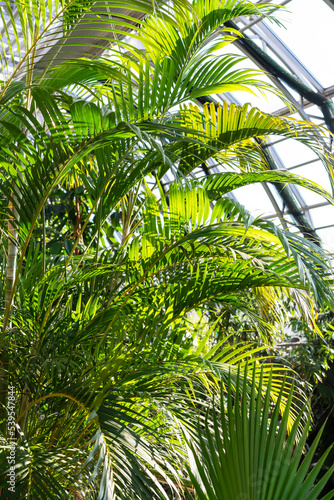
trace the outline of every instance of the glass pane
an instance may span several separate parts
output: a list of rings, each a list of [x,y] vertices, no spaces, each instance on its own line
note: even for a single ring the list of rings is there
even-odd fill
[[[277,189],[274,186],[274,185],[268,183],[268,186],[280,210],[284,209],[283,208],[283,202],[282,198],[278,193]]]
[[[320,228],[325,226],[332,225],[334,224],[334,207],[329,205],[328,206],[316,208],[310,210],[310,214],[315,228]],[[333,229],[329,229],[330,232]]]
[[[326,200],[321,196],[308,189],[304,188],[298,186],[298,189],[302,197],[305,202],[306,206],[311,206],[326,203]]]
[[[302,176],[316,183],[324,188],[330,192],[331,190],[331,184],[328,175],[324,166],[320,161],[316,161],[316,162],[293,169],[292,173]]]
[[[334,47],[334,11],[322,0],[294,0],[288,4],[286,13],[280,12],[279,17],[283,22],[285,28],[271,24],[270,26],[284,42],[319,81],[325,87],[333,86],[333,80],[334,66],[333,59],[330,55],[330,47]]]
[[[326,229],[318,230],[317,229],[317,233],[321,239],[324,243],[326,248],[331,251],[334,252],[334,227]]]
[[[240,203],[246,207],[254,216],[258,216],[270,214],[274,214],[275,210],[262,185],[249,185],[237,189],[233,192]]]
[[[292,139],[288,139],[288,140],[278,143],[275,147],[276,150],[283,162],[286,168],[288,168],[315,158],[317,158],[316,154],[311,151],[308,147],[301,143],[297,141]]]
[[[240,104],[250,103],[254,107],[258,107],[262,112],[271,113],[285,106],[284,102],[274,94],[268,91],[265,96],[256,91],[256,95],[245,91],[236,91],[231,93]],[[237,64],[234,68],[237,69],[252,69],[259,70],[258,66],[250,59],[246,58],[245,60]],[[240,57],[245,57],[244,53],[234,45],[223,48],[220,52],[222,54],[234,54],[242,56]],[[255,79],[272,84],[271,80],[263,73]],[[221,94],[222,98],[223,94]]]

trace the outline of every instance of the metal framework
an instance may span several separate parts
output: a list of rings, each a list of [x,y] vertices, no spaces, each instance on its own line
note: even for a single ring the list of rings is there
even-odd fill
[[[305,120],[319,119],[334,134],[334,105],[332,99],[334,95],[334,85],[325,89],[320,82],[294,54],[265,21],[258,17],[250,20],[243,18],[236,19],[236,23],[227,23],[228,27],[237,29],[243,33],[244,37],[235,42],[239,49],[253,61],[259,68],[264,70],[273,83],[292,101],[301,118]],[[331,224],[321,225],[313,223],[312,210],[317,208],[330,207],[327,202],[315,204],[307,204],[297,187],[293,186],[286,187],[276,186],[278,192],[283,201],[283,210],[280,210],[269,186],[264,186],[273,206],[273,212],[264,216],[270,218],[278,217],[286,228],[286,216],[288,215],[292,218],[299,229],[306,237],[320,239],[316,231],[323,229],[334,231],[334,217]],[[274,146],[285,139],[269,144],[263,144],[271,169],[286,168]],[[289,167],[289,171],[316,163],[314,158]],[[285,107],[273,112],[279,116],[289,116],[292,111]],[[317,116],[309,114],[307,110],[315,104],[319,110]],[[334,0],[324,0],[328,6],[334,10]],[[261,40],[262,50],[254,39]],[[228,99],[236,102],[234,96],[230,94]],[[286,0],[283,4],[290,3],[294,0]],[[332,147],[330,138],[327,147]],[[323,168],[321,165],[315,168]]]

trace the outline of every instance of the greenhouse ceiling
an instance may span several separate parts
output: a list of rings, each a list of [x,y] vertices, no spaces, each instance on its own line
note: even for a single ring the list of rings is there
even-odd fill
[[[292,102],[294,109],[289,108],[275,95],[257,97],[245,92],[219,94],[215,99],[242,104],[249,102],[263,111],[282,116],[290,116],[312,121],[318,125],[322,125],[334,133],[334,62],[328,57],[329,47],[334,47],[334,0],[282,0],[280,12],[273,4],[273,13],[282,24],[262,20],[260,17],[246,18],[241,17],[226,27],[238,29],[244,37],[234,42],[233,52],[246,56],[243,67],[259,68],[265,72],[263,79],[272,83]],[[327,250],[334,251],[334,207],[318,195],[301,187],[277,185],[262,183],[262,185],[245,186],[236,190],[236,197],[254,215],[268,218],[284,227],[308,237],[319,238]],[[43,71],[52,56],[57,61],[84,55],[88,57],[108,56],[111,36],[106,27],[105,20],[100,25],[100,38],[92,45],[93,37],[100,22],[93,18],[94,30],[90,30],[90,22],[86,19],[83,27],[74,29],[75,43],[62,43],[61,21],[48,35],[39,53],[35,68],[38,73]],[[289,139],[275,139],[271,142],[262,143],[263,150],[272,169],[287,169],[314,181],[329,189],[329,180],[320,160],[308,148]],[[16,61],[19,50],[24,51],[18,20],[19,14],[7,16],[4,4],[2,24],[2,37],[7,34],[16,44],[16,54],[10,54],[8,46],[2,44],[6,59]],[[133,21],[129,21],[129,28],[119,28],[119,39],[134,42],[130,35]],[[139,17],[137,13],[119,8],[119,18]],[[78,52],[77,45],[83,43],[88,37],[90,42]],[[11,68],[10,63],[2,70],[10,75]],[[103,3],[96,1],[100,13]],[[328,148],[332,147],[331,140],[328,136]]]

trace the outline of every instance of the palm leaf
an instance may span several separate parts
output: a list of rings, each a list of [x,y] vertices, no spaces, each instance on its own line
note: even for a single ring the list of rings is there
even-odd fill
[[[188,470],[198,498],[205,500],[237,498],[276,500],[281,499],[315,500],[333,472],[334,466],[316,483],[318,473],[330,449],[323,455],[313,470],[309,471],[316,448],[321,436],[321,431],[300,466],[308,431],[308,422],[296,444],[299,416],[288,436],[287,430],[288,416],[292,398],[292,390],[289,396],[288,403],[282,417],[279,422],[279,402],[282,396],[282,390],[278,400],[273,408],[270,404],[269,386],[264,393],[264,400],[262,405],[260,392],[256,395],[254,389],[248,398],[245,388],[240,385],[234,398],[231,391],[231,383],[229,383],[226,399],[222,393],[220,413],[214,415],[213,426],[208,419],[203,430],[199,426],[196,440],[188,437],[189,452],[191,459],[191,464]],[[334,491],[329,494],[328,498],[334,497]],[[241,400],[240,405],[234,402]]]

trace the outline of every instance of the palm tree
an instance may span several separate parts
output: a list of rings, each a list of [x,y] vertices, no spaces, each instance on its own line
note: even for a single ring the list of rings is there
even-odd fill
[[[319,246],[280,229],[268,221],[253,218],[242,206],[225,196],[235,188],[254,182],[291,182],[307,187],[332,201],[331,195],[315,184],[286,172],[269,171],[255,138],[273,134],[294,138],[313,148],[331,173],[332,159],[318,138],[324,132],[313,125],[270,116],[248,107],[200,105],[196,98],[230,90],[264,88],[256,74],[233,69],[239,60],[236,56],[215,57],[215,50],[232,41],[237,34],[223,31],[212,44],[212,37],[224,22],[238,15],[265,14],[268,6],[228,0],[224,4],[175,2],[172,9],[160,3],[157,13],[151,3],[133,4],[132,14],[121,16],[114,4],[72,1],[56,4],[18,1],[2,9],[23,33],[25,49],[4,63],[2,92],[1,153],[2,234],[8,237],[2,248],[7,257],[17,251],[17,265],[8,258],[2,274],[7,281],[1,340],[2,353],[10,358],[9,376],[17,390],[17,498],[167,498],[167,487],[180,497],[188,478],[186,448],[181,429],[195,436],[198,416],[204,420],[213,395],[219,395],[220,381],[233,380],[236,391],[238,368],[244,375],[245,388],[250,389],[253,377],[260,393],[264,384],[269,384],[273,401],[280,397],[281,409],[288,405],[291,426],[299,413],[297,389],[294,407],[288,403],[292,374],[280,366],[272,367],[263,354],[263,343],[229,346],[225,334],[215,343],[216,324],[199,336],[189,320],[189,313],[215,301],[220,312],[234,308],[247,314],[267,343],[271,326],[259,313],[260,304],[250,304],[249,293],[256,299],[265,286],[296,295],[307,304],[310,294],[315,300],[332,301],[332,292],[327,280],[331,267]],[[128,29],[140,45],[137,50],[123,38],[110,45],[111,58],[86,59],[87,47],[104,46],[105,32],[110,38]],[[225,170],[202,179],[191,179],[193,171],[213,159]],[[6,446],[1,456],[2,498],[8,498]],[[20,41],[17,30],[13,40],[5,29],[3,38],[13,54]],[[84,28],[95,37],[85,45],[78,39]],[[281,381],[285,371],[289,382],[279,397]],[[134,29],[134,24],[144,14],[150,14]],[[165,176],[173,174],[173,181],[167,185]],[[248,359],[250,372],[243,372]],[[64,61],[69,50],[73,57]]]

